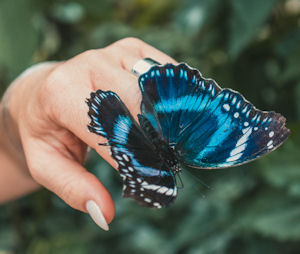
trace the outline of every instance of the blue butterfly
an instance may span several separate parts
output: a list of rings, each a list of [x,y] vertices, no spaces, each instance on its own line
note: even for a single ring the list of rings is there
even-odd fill
[[[88,114],[91,120],[88,126],[89,131],[106,138],[111,150],[112,156],[117,163],[119,172],[123,180],[123,196],[132,198],[142,205],[157,208],[165,207],[174,201],[177,195],[177,186],[175,177],[181,170],[181,164],[203,169],[222,168],[244,164],[272,151],[282,144],[289,134],[289,130],[285,126],[285,118],[280,114],[273,112],[266,112],[258,110],[239,93],[229,89],[221,89],[214,80],[203,78],[200,72],[183,63],[176,65],[169,64],[152,66],[150,70],[139,77],[139,85],[142,95],[141,112],[138,116],[138,124],[117,94],[110,91],[96,90],[87,101],[89,108]]]

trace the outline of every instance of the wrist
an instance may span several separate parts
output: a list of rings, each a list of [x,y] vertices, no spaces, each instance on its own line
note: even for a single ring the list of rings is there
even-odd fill
[[[24,108],[26,108],[26,99],[30,98],[32,94],[34,87],[36,87],[54,67],[58,63],[52,62],[44,62],[33,66],[24,71],[21,75],[15,79],[5,92],[2,98],[0,106],[0,122],[1,144],[2,147],[16,158],[25,163],[25,158],[20,135],[20,126],[19,122],[20,116],[23,112]]]
[[[24,124],[22,124],[22,114],[30,110],[26,108],[32,101],[34,94],[33,88],[38,86],[43,80],[55,65],[54,63],[45,63],[33,67],[27,70],[16,79],[5,92],[0,104],[0,159],[1,163],[0,170],[0,204],[27,194],[39,188],[39,184],[32,178],[29,172],[22,146],[22,142],[20,134]],[[30,115],[29,111],[26,115]]]
[[[24,155],[21,143],[17,129],[17,127],[16,123],[12,117],[11,116],[9,108],[9,99],[11,90],[12,89],[8,88],[3,97],[1,103],[0,115],[1,137],[2,141],[1,142],[2,146],[6,148],[6,152],[7,151],[13,152],[20,157]]]

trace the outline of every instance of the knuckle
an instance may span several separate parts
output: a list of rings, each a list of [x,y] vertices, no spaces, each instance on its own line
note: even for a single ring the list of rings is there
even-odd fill
[[[43,182],[43,177],[44,179],[42,172],[41,174],[40,166],[38,162],[34,160],[28,160],[27,164],[28,164],[29,171],[31,176],[37,183],[42,184]]]
[[[116,42],[115,44],[122,47],[138,47],[144,42],[138,38],[134,37],[128,37],[123,39],[122,39]]]
[[[82,189],[86,189],[86,184],[87,182],[91,182],[93,177],[94,177],[91,173],[87,172],[83,172],[80,178],[73,176],[75,177],[68,177],[62,181],[60,186],[58,187],[57,188],[56,194],[66,202],[67,204],[76,209],[82,209],[82,206],[85,200],[85,197],[86,193],[82,192],[79,191]]]
[[[38,103],[40,107],[43,111],[45,115],[52,113],[52,111],[55,107],[56,104],[55,101],[58,95],[58,91],[62,90],[63,88],[65,72],[64,74],[63,71],[61,67],[58,67],[49,74],[48,75],[42,83],[38,92]]]
[[[75,186],[73,182],[71,181],[65,181],[61,187],[57,189],[57,195],[60,197],[67,203],[73,207],[74,207],[75,200],[74,199],[74,191]]]
[[[47,76],[42,84],[41,88],[42,94],[46,95],[44,99],[50,98],[56,93],[57,87],[58,85],[63,83],[64,78],[65,74],[63,70],[63,67],[59,66],[56,68]]]
[[[100,50],[92,49],[90,49],[80,54],[79,56],[86,59],[90,59],[99,58],[99,56]]]

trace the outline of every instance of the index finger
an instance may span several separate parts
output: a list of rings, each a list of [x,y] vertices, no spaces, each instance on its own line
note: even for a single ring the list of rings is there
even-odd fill
[[[50,104],[54,106],[52,110],[52,116],[55,122],[69,130],[87,144],[92,147],[106,160],[114,166],[108,147],[98,146],[98,143],[105,142],[104,138],[95,135],[87,131],[87,126],[90,121],[87,113],[89,109],[85,103],[86,99],[90,97],[90,93],[98,89],[107,90],[111,90],[117,93],[127,106],[134,116],[139,110],[141,95],[138,86],[137,78],[130,72],[133,66],[136,62],[144,57],[151,57],[162,64],[166,63],[175,62],[172,58],[147,44],[137,39],[125,39],[101,50],[95,50],[84,53],[72,60],[65,63],[55,70],[47,80],[47,89],[48,99],[53,100]]]

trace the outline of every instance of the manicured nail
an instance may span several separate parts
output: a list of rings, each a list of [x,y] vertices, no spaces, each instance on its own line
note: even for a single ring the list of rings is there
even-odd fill
[[[104,230],[107,231],[109,230],[109,227],[106,221],[104,216],[103,216],[102,212],[99,207],[93,200],[90,200],[86,202],[86,208],[90,216],[96,224]]]

